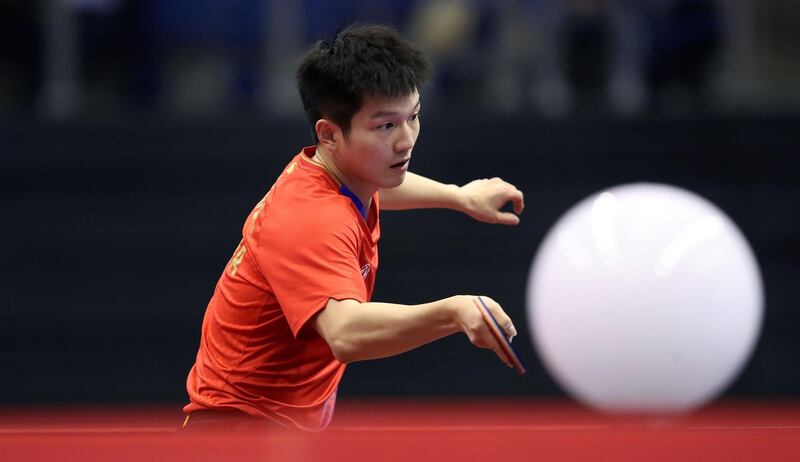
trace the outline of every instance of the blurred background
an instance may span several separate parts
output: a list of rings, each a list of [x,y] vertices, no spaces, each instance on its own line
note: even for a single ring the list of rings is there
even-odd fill
[[[374,299],[413,304],[460,293],[486,293],[502,303],[521,332],[516,344],[530,371],[520,379],[487,352],[473,349],[464,336],[454,336],[398,357],[350,365],[340,388],[340,397],[562,396],[536,355],[527,329],[526,284],[532,259],[547,230],[572,204],[601,189],[628,182],[658,181],[690,189],[717,204],[740,226],[759,259],[765,284],[766,308],[762,333],[749,363],[727,393],[739,397],[796,397],[800,395],[800,317],[796,304],[800,265],[800,135],[800,3],[789,0],[396,0],[392,1],[318,0],[0,0],[0,402],[4,404],[186,402],[184,380],[195,358],[203,313],[218,277],[239,241],[242,221],[295,153],[312,142],[293,79],[298,56],[307,46],[355,21],[392,24],[431,56],[436,69],[435,83],[423,92],[423,126],[411,170],[447,182],[463,184],[477,177],[501,176],[525,191],[527,207],[519,228],[488,226],[449,211],[386,212],[382,216],[381,266]]]

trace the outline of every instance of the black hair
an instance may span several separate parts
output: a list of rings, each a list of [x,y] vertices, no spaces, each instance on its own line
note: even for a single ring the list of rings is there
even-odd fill
[[[332,41],[318,41],[302,56],[296,76],[299,93],[316,142],[318,142],[314,126],[319,119],[326,118],[337,124],[347,135],[352,117],[362,107],[364,98],[373,96],[388,97],[401,97],[420,90],[430,79],[431,71],[430,63],[422,52],[403,39],[398,32],[388,26],[378,25],[352,25],[339,32]]]

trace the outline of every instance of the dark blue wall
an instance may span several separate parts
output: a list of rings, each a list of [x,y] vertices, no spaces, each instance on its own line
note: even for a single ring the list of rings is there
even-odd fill
[[[0,402],[184,400],[184,380],[196,352],[201,318],[218,276],[238,241],[242,220],[268,188],[284,164],[310,138],[304,123],[277,120],[179,123],[134,121],[1,126],[0,136]],[[752,395],[800,395],[800,341],[794,332],[800,323],[795,290],[800,272],[800,178],[795,158],[800,151],[797,118],[618,121],[578,120],[556,123],[538,119],[466,117],[424,122],[411,170],[448,182],[463,183],[477,177],[501,176],[525,191],[527,207],[519,228],[483,225],[450,211],[386,212],[382,217],[381,263],[375,299],[406,303],[422,302],[459,293],[485,293],[499,300],[520,326],[525,327],[525,287],[531,261],[545,232],[568,207],[601,188],[634,181],[659,181],[685,187],[705,196],[728,213],[748,237],[762,266],[768,300],[764,328],[754,357],[730,393]],[[531,372],[521,379],[501,365],[489,352],[472,349],[464,336],[455,336],[398,357],[350,365],[341,388],[342,395],[392,395],[553,394],[559,391],[540,365],[527,334],[522,328],[517,344]]]

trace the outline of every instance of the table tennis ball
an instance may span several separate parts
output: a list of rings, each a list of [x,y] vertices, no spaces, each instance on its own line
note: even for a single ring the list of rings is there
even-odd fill
[[[528,319],[536,348],[545,365],[556,381],[577,399],[599,410],[626,412],[681,412],[703,405],[721,393],[739,373],[753,349],[761,326],[763,304],[761,280],[756,260],[740,230],[719,208],[693,193],[667,185],[642,183],[615,187],[589,197],[571,208],[547,234],[533,262],[528,285]]]

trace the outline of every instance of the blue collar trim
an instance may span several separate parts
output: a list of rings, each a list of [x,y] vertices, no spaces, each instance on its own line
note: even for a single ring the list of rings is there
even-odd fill
[[[358,197],[343,184],[342,184],[340,189],[340,193],[350,198],[361,214],[366,221],[367,216],[367,212],[364,205]]]

